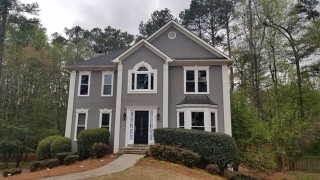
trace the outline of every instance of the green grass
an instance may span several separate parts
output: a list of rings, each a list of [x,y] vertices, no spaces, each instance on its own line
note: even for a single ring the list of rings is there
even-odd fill
[[[140,160],[138,161],[145,161],[147,159],[143,157],[138,159]]]
[[[160,161],[160,163],[165,164],[167,162],[163,161]]]
[[[291,171],[287,173],[293,175],[296,179],[303,180],[320,180],[320,176],[319,173],[306,172],[298,171]]]
[[[151,160],[152,163],[157,163],[157,160]]]
[[[171,166],[176,167],[178,167],[178,164],[172,163],[171,162]]]
[[[28,169],[30,167],[30,163],[20,163],[20,167],[18,168],[24,168]],[[9,164],[9,168],[15,168],[16,164],[17,163],[9,163],[8,166]],[[4,169],[5,165],[4,167],[4,163],[0,163],[0,169]]]

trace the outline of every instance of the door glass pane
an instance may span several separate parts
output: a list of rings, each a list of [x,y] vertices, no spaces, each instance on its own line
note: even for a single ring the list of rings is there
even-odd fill
[[[104,84],[111,84],[112,82],[112,75],[105,75],[104,78]]]
[[[79,113],[78,116],[78,125],[85,125],[85,121],[86,115],[85,113]]]
[[[148,74],[137,74],[137,89],[148,89]]]
[[[102,114],[102,126],[109,126],[109,122],[110,114]]]

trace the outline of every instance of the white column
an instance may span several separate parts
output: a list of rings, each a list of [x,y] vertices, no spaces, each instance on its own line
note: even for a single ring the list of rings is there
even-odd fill
[[[119,151],[120,135],[120,130],[121,112],[121,106],[122,88],[122,81],[123,71],[123,67],[120,61],[118,67],[117,84],[117,88],[116,105],[115,121],[114,138],[114,147],[113,152],[116,153]]]
[[[65,137],[67,137],[71,138],[71,129],[72,123],[73,107],[74,101],[75,87],[76,71],[72,71],[70,74],[69,92],[68,102],[67,113],[66,126],[65,133]]]
[[[230,99],[230,92],[229,75],[229,70],[227,66],[228,65],[222,65],[222,74],[223,92],[223,100],[224,118],[224,128],[225,132],[223,133],[230,135],[230,136],[232,135],[231,120],[231,116]]]
[[[163,128],[168,127],[168,108],[169,90],[169,75],[168,62],[166,62],[163,67],[163,112],[162,116],[163,122]]]

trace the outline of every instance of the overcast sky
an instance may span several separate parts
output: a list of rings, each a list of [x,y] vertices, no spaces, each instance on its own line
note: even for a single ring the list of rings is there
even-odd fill
[[[167,7],[173,15],[173,16],[177,18],[180,12],[185,9],[189,8],[191,0],[21,0],[22,3],[29,3],[36,2],[39,4],[41,11],[39,17],[43,26],[48,29],[47,30],[48,37],[55,32],[57,32],[64,35],[64,27],[71,28],[77,25],[85,29],[90,30],[96,27],[103,29],[109,26],[135,35],[139,34],[138,29],[140,21],[146,21],[151,18],[151,13],[157,10],[161,10]]]

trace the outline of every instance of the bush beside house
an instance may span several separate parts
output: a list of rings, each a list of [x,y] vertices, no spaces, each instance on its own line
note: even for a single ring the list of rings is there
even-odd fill
[[[38,162],[40,160],[48,159],[52,158],[51,153],[51,144],[54,140],[63,137],[59,135],[55,135],[47,137],[40,141],[40,143],[38,145],[36,153],[37,158]]]
[[[65,152],[71,152],[72,145],[71,144],[71,139],[67,137],[61,137],[59,138],[58,138],[53,141],[52,140],[51,147],[51,157],[56,157],[54,156],[58,153]]]
[[[211,163],[218,165],[220,172],[225,172],[223,171],[229,167],[227,166],[233,166],[236,170],[239,164],[239,160],[238,149],[236,143],[232,137],[228,135],[221,133],[216,133],[194,130],[183,129],[175,128],[160,128],[154,130],[154,136],[155,142],[165,145],[174,146],[178,146],[181,148],[185,148],[197,153],[201,156],[201,165],[205,167],[207,165]]]
[[[105,128],[95,128],[93,129],[87,129],[80,132],[77,137],[77,147],[80,158],[80,160],[83,160],[88,158],[92,156],[92,147],[94,143],[105,143],[107,146],[109,142],[110,132]]]

